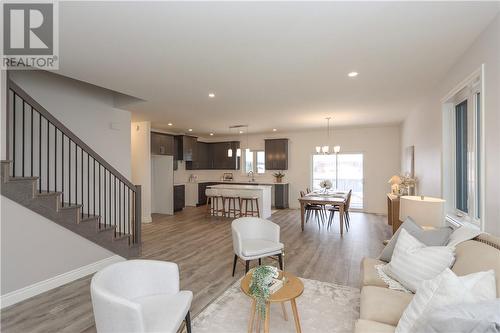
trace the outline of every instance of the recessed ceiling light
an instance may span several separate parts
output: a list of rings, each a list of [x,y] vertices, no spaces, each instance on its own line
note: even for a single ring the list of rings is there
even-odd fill
[[[191,128],[189,128],[188,131],[191,132],[194,130]]]
[[[208,96],[210,98],[214,98],[215,97],[215,93],[209,93]]]
[[[213,136],[214,134],[215,133],[210,133],[210,136]]]
[[[275,128],[273,128],[272,131],[275,132],[278,130]]]
[[[172,123],[168,123],[168,126],[172,126],[173,124]]]
[[[357,72],[352,72],[348,73],[349,78],[350,77],[354,77],[358,76],[359,73]]]
[[[245,133],[241,130],[238,132],[241,134]]]

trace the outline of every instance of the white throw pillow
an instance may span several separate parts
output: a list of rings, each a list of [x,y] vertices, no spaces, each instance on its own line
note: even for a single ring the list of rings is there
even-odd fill
[[[401,317],[396,329],[395,333],[402,333],[411,332],[417,324],[422,325],[435,309],[448,306],[453,304],[486,301],[491,300],[496,298],[496,293],[495,274],[493,270],[475,273],[460,277],[447,268],[443,272],[433,279],[423,281],[417,290],[415,295]]]
[[[384,266],[384,271],[387,275],[396,280],[409,290],[414,292],[422,281],[431,279],[435,277],[445,269],[451,267],[455,259],[453,248],[442,246],[427,246],[416,239],[403,229],[400,233],[398,240],[395,247],[391,262]]]

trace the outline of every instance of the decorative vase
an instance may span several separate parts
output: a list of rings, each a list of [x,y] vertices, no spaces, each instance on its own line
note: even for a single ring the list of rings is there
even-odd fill
[[[282,177],[276,177],[276,183],[282,183]]]

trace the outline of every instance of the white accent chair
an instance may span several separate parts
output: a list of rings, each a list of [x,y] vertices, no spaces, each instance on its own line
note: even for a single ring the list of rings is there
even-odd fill
[[[189,310],[193,296],[192,291],[179,291],[179,271],[176,263],[151,260],[130,260],[110,265],[94,275],[91,282],[91,294],[97,333],[122,333],[129,332],[138,333],[155,332],[176,333],[184,320],[186,321],[187,332],[191,333],[190,316]]]
[[[234,252],[233,271],[232,275],[234,276],[238,257],[245,261],[246,273],[249,271],[249,264],[251,260],[259,259],[259,266],[261,263],[261,258],[272,256],[277,256],[279,261],[280,268],[283,269],[283,252],[284,246],[280,241],[280,227],[276,224],[267,220],[255,217],[243,217],[234,220],[231,225],[232,229],[233,246]]]

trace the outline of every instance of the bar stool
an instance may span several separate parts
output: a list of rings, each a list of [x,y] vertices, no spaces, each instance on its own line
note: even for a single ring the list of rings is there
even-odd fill
[[[230,191],[226,190],[223,195],[222,198],[223,205],[226,217],[231,217],[232,213],[234,218],[237,218],[241,216],[241,207],[240,205],[236,206],[236,202],[240,203],[239,202],[240,200],[239,193],[236,191]],[[227,210],[226,207],[226,201],[227,203]]]
[[[218,216],[218,213],[222,212],[224,217],[225,214],[224,209],[220,210],[219,207],[219,198],[221,198],[217,189],[206,189],[205,194],[207,198],[207,215],[212,216]]]
[[[259,197],[257,196],[241,196],[240,199],[240,216],[246,216],[244,217],[251,216],[255,216],[260,217],[260,213],[258,201]],[[245,206],[245,210],[243,215],[243,206]],[[249,202],[250,204],[250,211],[248,208]],[[256,211],[254,208],[254,202],[255,203]]]

